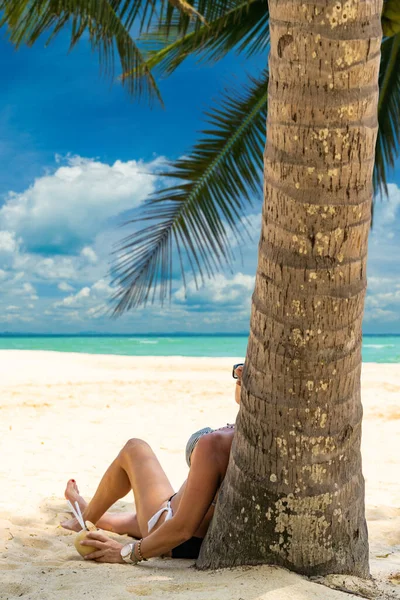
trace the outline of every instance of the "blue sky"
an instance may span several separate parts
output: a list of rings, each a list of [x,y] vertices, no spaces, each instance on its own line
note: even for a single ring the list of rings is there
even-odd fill
[[[0,92],[0,280],[2,290],[0,301],[0,331],[51,333],[65,333],[81,331],[139,333],[186,331],[191,332],[243,332],[248,330],[251,297],[254,281],[260,220],[261,198],[256,199],[250,222],[253,238],[242,251],[232,272],[226,270],[199,290],[190,282],[185,295],[181,281],[175,280],[172,305],[135,310],[115,321],[104,314],[103,307],[111,291],[107,275],[112,247],[125,232],[117,228],[123,214],[140,204],[160,183],[157,172],[163,160],[177,158],[189,150],[202,126],[202,112],[223,86],[240,80],[244,69],[242,59],[233,56],[210,68],[201,68],[192,62],[183,65],[172,77],[160,82],[166,109],[132,102],[122,87],[99,75],[97,58],[83,42],[69,54],[66,36],[60,36],[48,49],[42,44],[15,52],[4,36],[0,40],[0,65],[2,76]],[[364,324],[364,332],[379,333],[400,332],[400,164],[391,176],[389,199],[377,203],[374,226],[369,245],[369,286]],[[255,69],[263,68],[264,58],[252,63]]]

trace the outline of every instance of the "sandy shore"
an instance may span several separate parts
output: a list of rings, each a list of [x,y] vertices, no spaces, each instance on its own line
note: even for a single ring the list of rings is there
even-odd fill
[[[154,560],[134,568],[126,565],[100,565],[82,561],[73,548],[73,535],[58,526],[65,513],[66,505],[63,495],[66,480],[72,476],[76,479],[84,496],[91,497],[102,473],[127,439],[141,436],[152,443],[175,487],[181,484],[187,473],[183,449],[190,433],[203,426],[220,426],[235,419],[236,411],[230,374],[232,359],[161,357],[129,357],[18,351],[0,351],[1,378],[0,394],[0,598],[59,599],[127,599],[147,597],[152,599],[193,600],[331,600],[351,597],[277,568],[267,567],[210,573],[200,573],[191,568],[192,561]],[[371,570],[382,591],[379,597],[400,597],[400,365],[366,364],[363,373],[364,432],[363,457],[367,489],[367,515],[370,534]],[[128,497],[115,505],[115,510],[132,509],[132,498]]]

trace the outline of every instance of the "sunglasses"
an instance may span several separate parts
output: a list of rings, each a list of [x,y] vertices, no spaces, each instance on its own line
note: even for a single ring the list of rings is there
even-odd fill
[[[235,373],[236,369],[239,367],[244,365],[244,363],[240,363],[233,365],[232,373],[232,377],[235,379],[238,379],[237,375]]]

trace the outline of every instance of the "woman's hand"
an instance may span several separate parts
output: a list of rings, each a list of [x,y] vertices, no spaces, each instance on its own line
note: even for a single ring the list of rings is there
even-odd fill
[[[241,382],[243,371],[243,365],[241,365],[237,367],[234,371],[239,383],[240,382]]]
[[[83,545],[95,547],[97,550],[85,556],[84,558],[90,560],[94,560],[98,562],[115,563],[124,563],[120,553],[123,545],[109,538],[100,532],[89,532],[85,539],[80,543]]]
[[[243,365],[239,365],[235,370],[235,374],[237,378],[235,388],[235,399],[236,403],[240,405],[241,392],[241,388],[243,369]]]

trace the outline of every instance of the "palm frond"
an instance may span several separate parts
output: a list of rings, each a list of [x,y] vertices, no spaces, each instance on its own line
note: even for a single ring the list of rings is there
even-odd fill
[[[115,61],[115,51],[117,51],[123,72],[132,71],[140,73],[139,77],[126,79],[125,82],[131,93],[161,100],[160,94],[154,78],[143,57],[141,52],[130,35],[130,28],[137,17],[142,27],[150,23],[155,14],[157,4],[156,0],[25,0],[0,0],[0,26],[7,25],[9,39],[17,48],[24,44],[32,45],[44,34],[49,34],[48,44],[66,24],[70,25],[71,36],[70,45],[72,49],[84,33],[88,33],[92,49],[98,52],[102,69],[109,74],[113,73]]]
[[[400,33],[395,36],[387,39],[383,42],[381,50],[381,63],[379,81],[380,93],[378,107],[378,114],[379,128],[376,147],[374,178],[374,184],[375,190],[387,193],[387,167],[394,167],[395,161],[399,153],[400,127]]]
[[[200,29],[205,23],[209,24],[223,15],[237,4],[244,0],[190,0],[184,3],[192,7],[197,14],[202,18],[195,18],[186,10],[180,9],[173,5],[178,4],[180,0],[169,0],[165,5],[163,2],[162,10],[160,14],[159,25],[163,24],[168,32],[171,27],[177,28],[181,36],[184,35],[190,30],[194,28],[196,30]]]
[[[383,7],[382,20],[382,27],[384,36],[390,37],[400,33],[400,4],[399,0],[385,0]]]
[[[193,18],[198,18],[202,23],[206,24],[206,20],[193,6],[184,0],[168,0],[171,5],[190,17]]]
[[[177,247],[183,279],[184,275],[184,257],[188,261],[195,278],[213,275],[216,269],[232,260],[231,247],[228,235],[230,230],[239,238],[243,237],[243,225],[240,220],[245,214],[245,206],[252,203],[253,195],[261,194],[263,153],[266,123],[268,74],[265,70],[257,79],[251,78],[248,84],[239,91],[226,90],[216,105],[206,115],[209,128],[202,132],[203,136],[188,156],[178,160],[171,165],[171,170],[162,174],[174,179],[174,185],[158,192],[145,203],[142,218],[129,221],[134,224],[139,220],[147,223],[146,227],[124,239],[116,251],[117,260],[112,270],[114,282],[118,289],[114,297],[115,307],[114,314],[118,314],[154,299],[156,293],[162,302],[171,294],[172,260],[173,247]]]
[[[151,32],[142,34],[139,41],[147,60],[147,67],[152,70],[158,66],[157,73],[169,75],[189,56],[195,54],[203,62],[216,62],[222,59],[229,52],[235,49],[237,53],[244,53],[247,58],[259,52],[267,52],[269,41],[269,16],[267,0],[244,0],[209,24],[198,29],[194,29],[182,36],[177,25],[171,27],[162,22]]]

